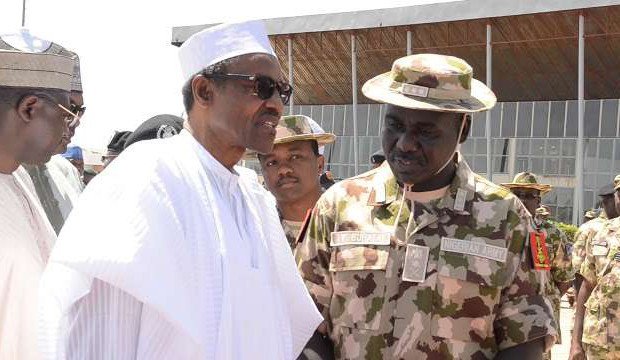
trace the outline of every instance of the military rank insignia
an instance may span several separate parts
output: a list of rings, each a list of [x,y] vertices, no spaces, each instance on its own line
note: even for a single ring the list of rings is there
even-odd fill
[[[545,233],[541,232],[530,232],[530,246],[533,264],[533,268],[537,270],[550,270],[550,262],[547,248],[546,243],[546,237]]]

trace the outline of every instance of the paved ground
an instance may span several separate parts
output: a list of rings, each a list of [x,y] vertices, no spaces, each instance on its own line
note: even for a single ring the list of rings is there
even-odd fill
[[[564,296],[561,303],[560,318],[560,327],[562,332],[562,336],[563,344],[556,344],[552,349],[552,360],[567,360],[569,355],[571,334],[573,326],[574,313],[573,309],[569,307],[569,303]]]

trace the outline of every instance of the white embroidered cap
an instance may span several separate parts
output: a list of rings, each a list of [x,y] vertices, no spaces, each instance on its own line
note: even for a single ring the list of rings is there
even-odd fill
[[[248,21],[248,22],[229,24],[222,24],[205,29],[193,35],[180,47],[179,55],[184,81],[191,79],[197,73],[209,66],[224,60],[245,54],[258,53],[263,53],[271,55],[275,57],[275,53],[269,41],[263,21]]]

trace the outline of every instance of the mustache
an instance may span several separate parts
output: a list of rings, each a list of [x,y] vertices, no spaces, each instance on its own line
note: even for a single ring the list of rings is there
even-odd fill
[[[414,162],[418,163],[420,165],[425,165],[427,162],[425,157],[420,155],[416,155],[416,154],[410,152],[406,152],[394,151],[389,155],[389,159],[392,161],[397,160],[402,160]]]
[[[260,113],[260,116],[267,115],[278,117],[282,116],[281,115],[281,113],[274,109],[268,109]]]
[[[299,180],[298,178],[294,176],[288,175],[289,176],[280,177],[276,183],[277,186],[279,186],[283,185],[283,182],[289,180],[293,180],[299,182]]]

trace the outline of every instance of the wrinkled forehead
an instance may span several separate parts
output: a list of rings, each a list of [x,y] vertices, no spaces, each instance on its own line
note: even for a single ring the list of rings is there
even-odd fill
[[[402,121],[436,124],[445,121],[453,121],[463,119],[464,114],[460,113],[452,113],[415,109],[411,109],[388,104],[387,103],[386,117],[395,117]]]
[[[536,195],[540,194],[540,191],[536,189],[526,188],[514,188],[512,191],[513,193],[518,194],[532,194]]]
[[[281,79],[282,71],[277,58],[271,55],[260,53],[241,55],[234,60],[228,68],[228,72],[232,73],[255,74],[268,75],[273,77],[276,79]]]

